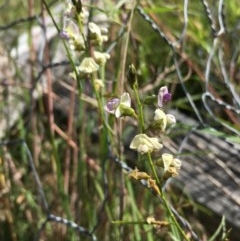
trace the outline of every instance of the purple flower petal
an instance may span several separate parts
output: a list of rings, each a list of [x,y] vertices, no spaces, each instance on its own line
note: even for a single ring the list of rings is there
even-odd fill
[[[117,109],[118,106],[120,101],[118,98],[114,98],[110,100],[109,100],[106,105],[105,108],[106,111],[112,114],[114,114],[116,109]]]
[[[163,102],[165,102],[166,103],[170,101],[172,96],[171,93],[165,93],[163,96]]]
[[[63,32],[62,30],[59,34],[60,38],[67,40],[69,40],[69,38],[70,38],[68,33],[67,32],[63,30]]]
[[[162,108],[164,104],[165,104],[171,100],[171,95],[172,97],[171,93],[168,92],[168,88],[165,86],[164,86],[159,89],[158,98],[158,105],[161,109]]]

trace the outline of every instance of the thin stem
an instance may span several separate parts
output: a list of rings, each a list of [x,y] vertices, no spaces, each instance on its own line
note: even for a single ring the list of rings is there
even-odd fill
[[[121,68],[122,70],[119,86],[120,93],[124,92],[123,91],[124,86],[125,70],[126,62],[127,58],[127,54],[128,50],[127,52],[129,45],[129,41],[131,30],[132,23],[134,14],[134,9],[133,7],[130,14],[130,18],[128,23],[126,37],[125,41],[124,46],[122,57],[122,68]]]
[[[177,227],[178,230],[182,236],[182,238],[183,236],[185,240],[190,241],[190,240],[187,236],[182,228],[177,221],[172,211],[164,194],[164,192],[162,192],[162,194],[161,198],[166,209],[168,214],[169,217],[170,215],[171,220],[175,227]]]
[[[175,227],[177,227],[177,228],[183,237],[188,241],[190,241],[188,237],[187,237],[185,233],[177,221],[169,205],[167,200],[166,199],[164,192],[163,192],[161,187],[161,183],[159,179],[155,168],[152,159],[151,155],[148,151],[148,157],[149,163],[155,179],[159,188],[160,192],[160,197],[163,202],[165,208],[166,208],[168,215],[171,219],[171,220]]]
[[[143,107],[139,97],[139,94],[137,84],[134,84],[133,87],[134,92],[136,99],[138,107],[138,115],[140,126],[141,133],[145,132],[144,131],[144,122]]]
[[[156,179],[157,183],[158,186],[161,187],[161,184],[159,179],[155,168],[152,160],[151,154],[148,152],[148,158],[150,165],[152,171],[155,179]],[[160,190],[161,193],[161,197],[162,195],[162,189],[160,187],[161,192]]]

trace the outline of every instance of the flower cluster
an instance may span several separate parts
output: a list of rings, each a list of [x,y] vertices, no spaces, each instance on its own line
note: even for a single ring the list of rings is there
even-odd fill
[[[171,94],[166,86],[164,86],[159,89],[159,92],[157,98],[157,107],[154,114],[152,121],[147,129],[153,131],[158,134],[154,136],[148,136],[147,133],[142,133],[135,135],[130,144],[130,148],[142,154],[150,153],[155,152],[160,150],[164,147],[160,142],[159,136],[165,132],[168,127],[175,125],[176,121],[175,116],[170,114],[166,114],[164,110],[164,106],[171,100]],[[108,101],[107,106],[106,104],[105,109],[109,114],[114,114],[116,118],[124,116],[133,116],[139,119],[134,110],[131,106],[131,101],[130,94],[125,92],[118,98],[114,98]],[[161,180],[165,180],[171,177],[177,176],[181,166],[181,161],[172,155],[167,153],[163,153],[161,157],[155,162],[156,166],[161,167],[162,173]],[[138,179],[147,179],[149,186],[156,192],[157,189],[154,180],[145,173],[144,173],[135,170],[129,175],[133,178]],[[129,75],[128,73],[128,79],[131,79],[131,85],[134,89],[137,86],[136,81],[136,75],[135,77],[136,70],[131,65],[131,70]]]
[[[98,71],[100,66],[104,66],[106,62],[111,56],[108,54],[97,50],[101,47],[104,42],[108,40],[107,34],[107,29],[99,27],[95,22],[89,22],[85,21],[89,14],[85,7],[69,4],[65,14],[66,18],[64,24],[65,26],[61,32],[59,36],[68,41],[70,49],[72,50],[72,56],[76,56],[76,59],[82,59],[79,65],[76,69],[79,75],[88,75]],[[89,51],[87,50],[91,48],[94,51]],[[91,52],[91,54],[87,53]]]

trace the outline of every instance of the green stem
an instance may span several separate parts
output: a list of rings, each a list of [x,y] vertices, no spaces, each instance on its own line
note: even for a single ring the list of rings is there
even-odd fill
[[[190,241],[190,240],[187,236],[184,231],[179,224],[176,219],[169,205],[163,192],[161,190],[162,195],[161,196],[162,201],[163,199],[163,203],[166,209],[168,214],[171,218],[172,222],[178,230],[182,236],[182,238],[183,236],[185,240]]]
[[[127,221],[118,220],[110,222],[113,224],[120,225],[125,225],[130,224],[132,225],[135,224],[133,225],[138,224],[146,224],[153,225],[151,224],[150,224],[146,221]]]
[[[103,103],[100,93],[99,95],[99,91],[97,90],[94,82],[96,78],[94,72],[91,76],[91,84],[93,88],[95,96],[96,96],[98,107],[100,115],[100,117],[101,121],[105,124],[103,125],[106,125],[104,111],[103,107]]]
[[[96,80],[96,76],[97,75],[93,74],[91,76],[91,84],[93,88],[95,96],[96,96],[98,108],[98,110],[99,108],[100,118],[103,123],[105,129],[106,128],[107,134],[108,136],[111,132],[111,134],[114,134],[114,131],[112,129],[109,125],[105,114],[104,106],[104,102],[102,96],[96,88],[94,82],[95,78]],[[101,77],[105,77],[105,74],[103,73],[101,73]],[[104,71],[103,69],[102,71]]]
[[[154,167],[154,166],[151,155],[148,151],[148,158],[150,165],[152,171],[155,179],[157,181],[157,185],[159,186],[161,194],[162,196],[162,193],[161,184],[159,179],[155,168]]]
[[[138,89],[137,84],[134,84],[133,87],[134,92],[136,99],[138,107],[139,122],[140,124],[141,133],[145,132],[144,131],[144,122],[143,107],[139,97]]]
[[[190,241],[190,240],[186,235],[184,231],[179,224],[176,219],[170,207],[163,191],[162,192],[161,183],[159,179],[155,168],[153,163],[152,158],[150,153],[148,153],[148,158],[150,165],[152,171],[155,179],[159,188],[160,192],[160,197],[163,202],[165,208],[166,208],[168,215],[171,219],[171,224],[172,222],[174,226],[177,227],[177,228],[180,233],[184,238],[185,240]]]

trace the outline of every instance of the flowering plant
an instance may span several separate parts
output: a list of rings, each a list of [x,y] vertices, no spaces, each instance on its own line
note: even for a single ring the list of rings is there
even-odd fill
[[[128,91],[124,91],[124,86],[123,79],[121,84],[116,83],[119,93],[107,93],[106,90],[105,67],[110,57],[110,53],[103,51],[104,43],[108,40],[107,31],[90,19],[89,21],[83,21],[87,14],[82,6],[78,8],[73,6],[68,9],[67,18],[68,18],[60,35],[64,40],[68,42],[71,53],[72,53],[75,70],[72,76],[78,81],[83,77],[85,82],[79,82],[79,97],[82,98],[82,86],[86,85],[92,89],[97,101],[97,108],[100,114],[99,117],[100,128],[99,128],[101,143],[106,146],[100,150],[100,155],[103,162],[115,153],[119,156],[122,156],[122,151],[120,147],[116,152],[115,138],[118,137],[121,141],[122,124],[125,119],[130,120],[138,126],[139,130],[130,142],[129,148],[141,154],[137,157],[141,160],[145,159],[148,166],[146,171],[141,171],[136,168],[128,171],[128,176],[138,181],[144,180],[147,188],[160,198],[171,219],[170,221],[176,225],[184,238],[186,237],[183,233],[174,216],[165,197],[163,189],[167,179],[177,176],[181,167],[181,161],[169,153],[160,153],[164,147],[162,140],[168,129],[176,124],[176,119],[173,115],[166,113],[166,106],[170,101],[172,96],[166,85],[159,88],[157,99],[154,103],[155,109],[152,117],[147,121],[143,111],[144,103],[141,99],[139,89],[138,72],[133,64],[130,65],[127,76],[128,83],[130,87]],[[160,225],[168,226],[169,222],[156,220],[152,217],[147,219],[147,223],[156,227]],[[118,125],[117,132],[113,130],[114,125],[112,121],[115,118],[109,118],[110,114],[118,120],[114,123]],[[108,100],[104,96],[112,96]],[[89,80],[89,83],[84,83]]]

